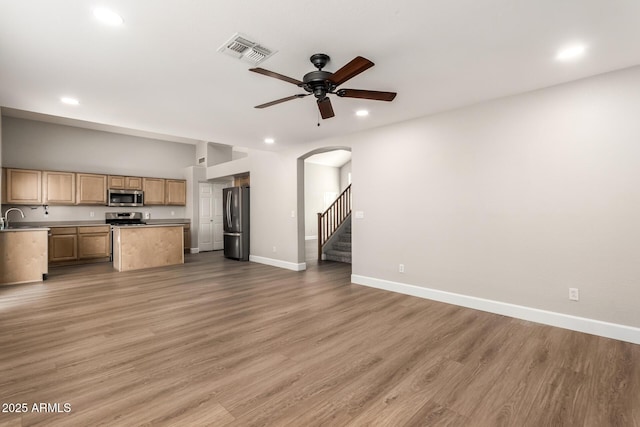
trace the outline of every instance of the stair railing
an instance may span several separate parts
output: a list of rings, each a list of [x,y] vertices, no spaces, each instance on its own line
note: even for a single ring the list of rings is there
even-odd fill
[[[318,260],[322,260],[322,250],[324,246],[340,226],[351,213],[351,185],[349,185],[337,198],[324,213],[318,213]]]

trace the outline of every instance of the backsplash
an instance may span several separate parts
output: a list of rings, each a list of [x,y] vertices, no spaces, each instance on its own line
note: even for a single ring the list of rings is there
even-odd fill
[[[43,206],[32,207],[30,206],[14,206],[21,209],[26,216],[23,220],[18,212],[10,213],[9,221],[12,223],[27,222],[37,222],[70,221],[78,220],[85,221],[104,221],[106,212],[127,212],[132,211],[145,213],[149,213],[151,219],[178,219],[185,218],[185,206],[148,206],[136,208],[97,206],[53,206],[49,205],[47,210],[48,214],[45,217],[45,211]],[[1,213],[3,217],[5,211],[13,205],[2,205]]]

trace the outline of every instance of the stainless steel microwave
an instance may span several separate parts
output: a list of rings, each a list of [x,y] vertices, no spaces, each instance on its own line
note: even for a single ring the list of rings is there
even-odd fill
[[[142,207],[144,202],[144,198],[143,191],[135,190],[109,189],[108,192],[108,206],[123,207]]]

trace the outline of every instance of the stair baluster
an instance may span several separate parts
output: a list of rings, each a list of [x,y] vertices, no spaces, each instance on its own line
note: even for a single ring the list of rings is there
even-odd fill
[[[318,260],[322,260],[322,252],[324,246],[351,213],[351,184],[345,188],[345,189],[324,213],[318,213]]]

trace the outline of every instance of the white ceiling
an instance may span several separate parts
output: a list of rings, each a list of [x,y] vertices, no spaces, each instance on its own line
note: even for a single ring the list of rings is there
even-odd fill
[[[0,105],[9,108],[178,137],[273,150],[336,135],[362,130],[639,64],[640,60],[640,2],[633,0],[361,0],[339,1],[279,0],[270,2],[254,0],[217,1],[205,0],[102,0],[0,0]],[[332,56],[326,70],[333,72],[359,54],[377,64],[340,87],[399,92],[393,103],[332,97],[336,116],[317,125],[318,113],[312,96],[260,110],[253,106],[301,92],[295,85],[247,71],[250,65],[220,53],[216,50],[238,31],[279,52],[259,66],[298,79],[314,69],[308,59],[311,54],[321,52]],[[575,41],[589,45],[585,57],[569,64],[553,60],[558,49]],[[97,22],[91,11],[99,4],[115,10],[126,20],[122,26],[112,27]],[[77,107],[61,104],[60,96],[76,96],[81,102]],[[355,110],[369,108],[371,115],[365,118],[354,117]],[[274,137],[277,143],[266,147],[264,137]]]

